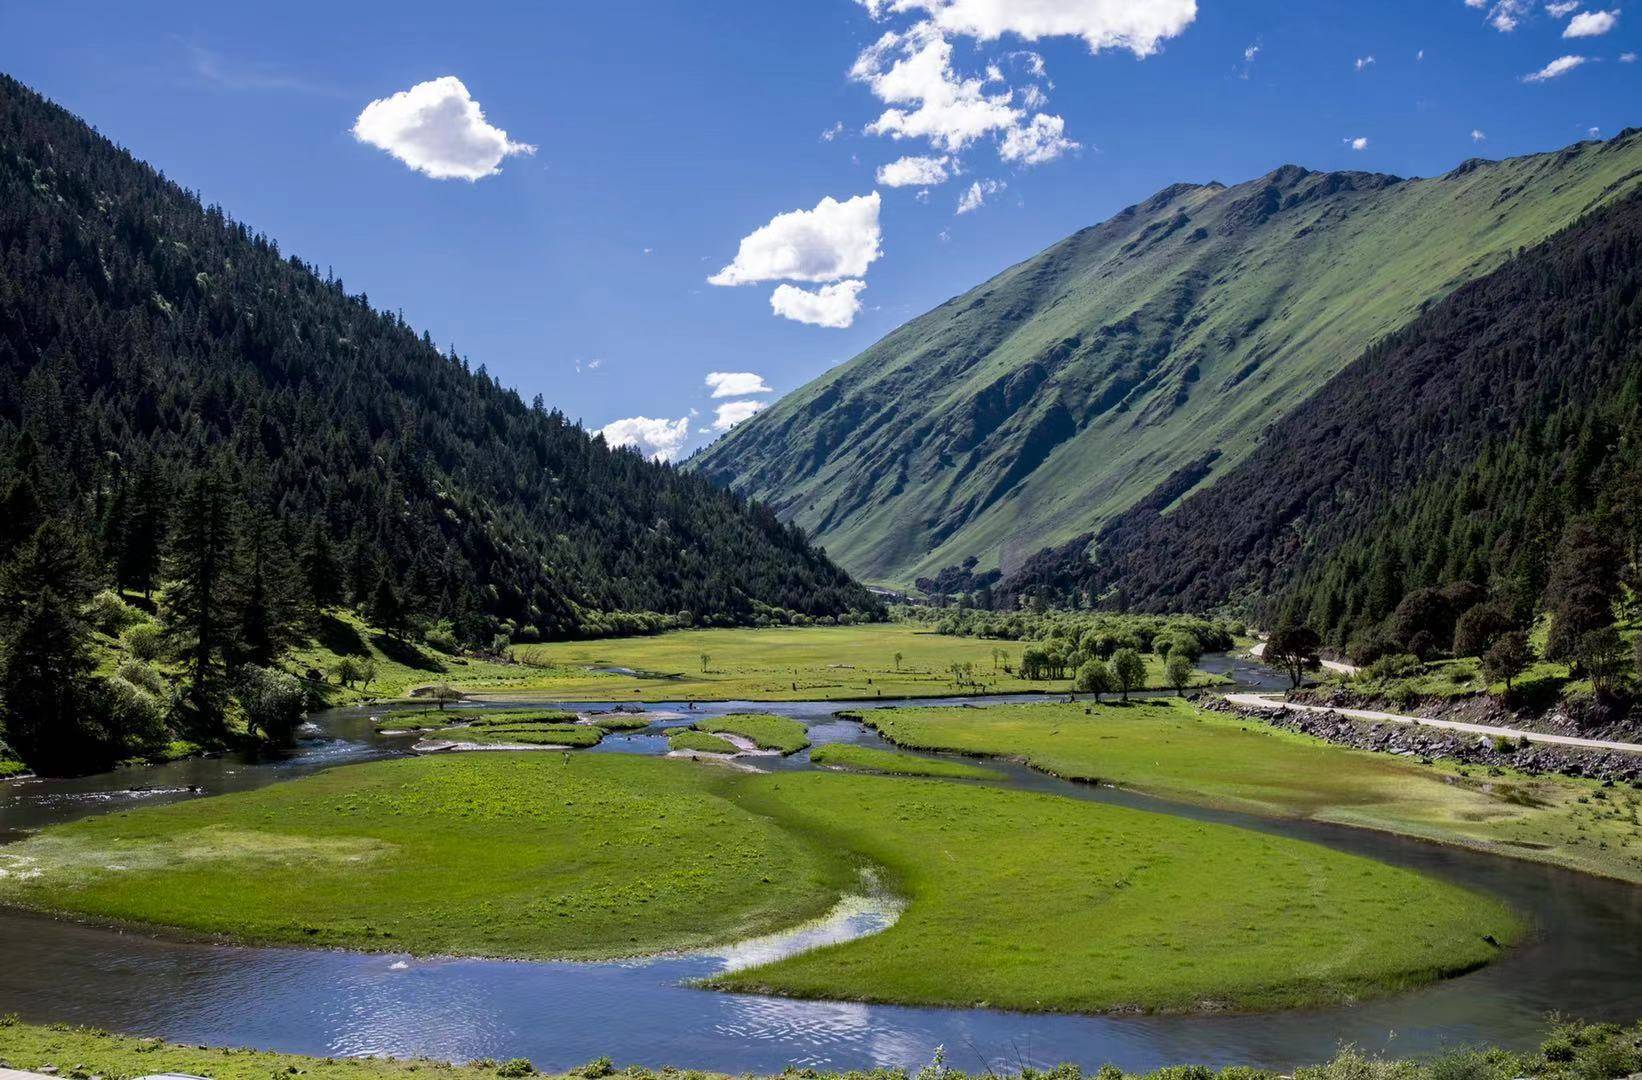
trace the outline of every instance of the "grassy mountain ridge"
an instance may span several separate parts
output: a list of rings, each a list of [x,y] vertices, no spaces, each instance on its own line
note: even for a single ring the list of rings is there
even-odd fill
[[[1186,466],[1209,460],[1207,484],[1246,457],[1268,426],[1300,403],[1374,341],[1405,324],[1427,303],[1486,273],[1595,206],[1642,183],[1642,132],[1631,130],[1612,139],[1500,162],[1470,161],[1439,177],[1417,181],[1366,173],[1317,173],[1289,165],[1237,186],[1179,184],[1078,233],[904,326],[742,425],[691,461],[691,468],[771,505],[808,530],[845,566],[868,579],[902,584],[975,556],[983,568],[1016,564],[1037,550],[1094,530]]]

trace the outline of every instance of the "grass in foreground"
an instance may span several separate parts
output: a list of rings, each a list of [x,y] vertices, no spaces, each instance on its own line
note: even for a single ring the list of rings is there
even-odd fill
[[[1508,909],[1486,897],[1414,873],[1296,841],[1163,815],[1002,788],[825,773],[751,775],[738,785],[738,804],[885,867],[891,886],[910,901],[899,921],[879,934],[711,979],[714,987],[812,997],[932,1005],[973,1004],[1050,1011],[1270,1009],[1343,1002],[1407,988],[1483,965],[1500,951],[1484,935],[1508,943],[1522,928]]]
[[[29,1025],[0,1019],[0,1063],[29,1070],[47,1067],[121,1080],[141,1074],[167,1071],[210,1076],[220,1080],[266,1080],[270,1077],[301,1075],[314,1080],[400,1080],[412,1074],[429,1073],[444,1080],[511,1080],[532,1072],[528,1061],[475,1061],[461,1066],[427,1059],[359,1058],[318,1058],[243,1049],[209,1049],[113,1034],[86,1028]],[[1527,1075],[1545,1080],[1617,1080],[1642,1070],[1642,1026],[1558,1024],[1538,1052],[1519,1053],[1498,1049],[1459,1049],[1423,1061],[1371,1058],[1351,1049],[1343,1050],[1331,1061],[1294,1070],[1292,1080],[1510,1080]],[[1237,1065],[1216,1072],[1203,1066],[1174,1066],[1146,1074],[1133,1074],[1136,1080],[1279,1080],[1275,1071]],[[911,1080],[905,1066],[843,1073],[807,1069],[783,1074],[813,1080]],[[1073,1064],[1049,1070],[1022,1069],[1020,1080],[1117,1080],[1125,1074],[1109,1065],[1089,1075]],[[631,1080],[712,1075],[690,1070],[663,1069],[658,1073],[635,1065],[618,1074]],[[562,1075],[580,1080],[599,1080],[615,1071],[606,1058]],[[966,1072],[934,1064],[917,1072],[918,1080],[971,1080]]]
[[[722,717],[700,721],[695,725],[699,730],[711,733],[726,733],[738,735],[751,740],[761,749],[778,751],[786,756],[810,746],[806,725],[789,718],[765,714],[731,714]]]
[[[809,759],[816,765],[853,771],[863,771],[906,776],[987,780],[1000,778],[1002,774],[994,770],[958,762],[934,760],[913,755],[848,744],[830,744],[813,749]]]
[[[733,755],[739,752],[739,748],[734,744],[720,737],[692,729],[675,729],[669,733],[669,749],[675,751],[691,751],[716,754]]]
[[[643,637],[515,646],[512,654],[529,664],[548,665],[542,676],[528,685],[564,700],[834,700],[942,696],[975,693],[1066,692],[1071,686],[1067,680],[1026,680],[1003,670],[1004,662],[1017,670],[1025,642],[943,636],[911,623],[884,623],[839,627],[688,630]],[[1161,660],[1148,656],[1148,686],[1166,686]],[[973,685],[957,681],[951,665],[971,664]],[[626,669],[632,675],[595,669]],[[1199,672],[1198,684],[1211,679]]]
[[[1053,1010],[1243,1008],[1329,1003],[1403,988],[1487,962],[1519,929],[1512,915],[1492,900],[1395,868],[1277,837],[1066,798],[951,782],[832,773],[744,774],[627,755],[478,754],[355,765],[253,792],[93,818],[51,829],[12,847],[0,901],[98,919],[162,926],[250,941],[497,956],[591,958],[711,944],[787,927],[817,916],[857,885],[856,867],[874,865],[910,903],[898,923],[881,934],[721,979],[720,985],[833,998]]]
[[[0,883],[0,900],[105,920],[152,924],[249,941],[510,957],[606,957],[704,945],[770,932],[824,913],[854,877],[840,857],[724,798],[725,773],[684,762],[619,755],[571,756],[502,753],[399,760],[341,768],[248,793],[91,818],[46,831],[6,850],[21,862]]]
[[[1017,758],[1061,777],[1110,783],[1164,797],[1274,816],[1306,817],[1481,847],[1499,854],[1550,862],[1606,876],[1642,882],[1642,791],[1557,776],[1534,777],[1478,767],[1424,766],[1411,759],[1354,750],[1177,702],[1138,702],[1123,706],[1040,704],[972,708],[930,707],[871,711],[864,717],[891,741],[910,748]]]

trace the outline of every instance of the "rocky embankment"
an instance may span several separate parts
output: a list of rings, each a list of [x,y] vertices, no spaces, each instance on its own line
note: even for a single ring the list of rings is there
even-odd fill
[[[1305,688],[1292,694],[1289,699],[1299,703],[1339,708],[1356,708],[1556,734],[1613,741],[1642,742],[1642,707],[1627,701],[1597,699],[1589,696],[1561,699],[1546,708],[1509,708],[1494,696],[1479,693],[1456,697],[1428,697],[1410,701],[1393,699],[1342,686],[1326,685]]]
[[[1599,751],[1501,739],[1410,724],[1361,720],[1330,712],[1301,712],[1279,708],[1259,709],[1239,707],[1219,699],[1203,707],[1244,716],[1269,725],[1319,738],[1339,745],[1425,760],[1444,758],[1469,764],[1510,768],[1527,773],[1551,773],[1642,786],[1642,756],[1616,751]]]

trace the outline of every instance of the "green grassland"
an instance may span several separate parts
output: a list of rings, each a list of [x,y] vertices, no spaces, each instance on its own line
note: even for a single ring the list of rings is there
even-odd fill
[[[0,878],[0,900],[75,913],[91,919],[157,925],[244,941],[511,957],[609,957],[696,946],[773,931],[823,914],[854,875],[840,860],[794,832],[737,806],[719,791],[725,774],[685,762],[628,756],[486,753],[397,760],[342,768],[255,791],[148,810],[104,815],[53,828],[6,850],[37,876]]]
[[[531,746],[577,748],[585,748],[597,745],[604,737],[604,730],[593,724],[564,724],[560,723],[508,726],[479,726],[438,729],[424,734],[427,739],[479,746]]]
[[[1642,791],[1557,776],[1531,776],[1484,768],[1421,764],[1411,759],[1336,747],[1319,740],[1170,701],[1101,706],[1040,704],[972,708],[937,707],[876,710],[863,715],[890,740],[910,748],[1015,758],[1061,777],[1112,784],[1168,798],[1272,816],[1300,817],[1371,828],[1486,849],[1499,854],[1554,863],[1605,876],[1642,883]]]
[[[1022,651],[1029,643],[944,636],[912,623],[884,623],[835,627],[688,630],[643,637],[515,646],[512,655],[530,665],[545,665],[548,671],[527,686],[561,700],[851,700],[984,693],[1064,692],[1071,687],[1068,680],[1029,680],[1007,671],[993,652],[1000,649],[1017,673]],[[1162,660],[1148,655],[1148,687],[1166,687]],[[952,672],[952,664],[972,664],[972,682],[960,682]],[[600,668],[621,668],[637,673],[630,675],[594,671]]]
[[[730,714],[725,716],[701,721],[693,725],[699,730],[710,733],[739,735],[751,740],[761,749],[778,751],[784,755],[790,755],[810,746],[806,725],[789,718],[765,714]]]
[[[576,713],[559,710],[525,709],[516,710],[428,709],[394,710],[373,717],[375,730],[379,732],[432,730],[462,724],[478,727],[491,726],[516,726],[535,723],[574,723],[578,718]]]
[[[869,865],[910,905],[886,933],[731,977],[721,984],[837,998],[1067,1010],[1289,1007],[1388,992],[1484,963],[1520,929],[1495,902],[1392,867],[1257,833],[1059,797],[956,782],[832,773],[746,774],[655,758],[500,753],[400,760],[347,767],[259,791],[98,817],[54,828],[13,846],[0,901],[114,923],[173,928],[236,940],[511,957],[606,957],[717,943],[802,923],[827,911]]]
[[[1051,1011],[1262,1009],[1343,1002],[1411,986],[1486,963],[1499,951],[1483,935],[1505,942],[1521,931],[1514,915],[1488,899],[1402,870],[1292,840],[1076,800],[991,787],[824,773],[749,776],[739,787],[739,804],[807,834],[818,834],[886,869],[891,886],[910,901],[904,915],[883,933],[711,979],[715,987],[813,997],[918,1004],[974,1004]]]
[[[731,755],[739,752],[738,748],[732,743],[720,737],[690,728],[672,730],[669,734],[669,749],[675,751],[691,751],[705,753]]]
[[[995,770],[959,762],[935,760],[908,754],[849,744],[830,744],[813,749],[809,758],[815,765],[851,771],[861,771],[906,776],[986,780],[996,779],[1003,775]]]

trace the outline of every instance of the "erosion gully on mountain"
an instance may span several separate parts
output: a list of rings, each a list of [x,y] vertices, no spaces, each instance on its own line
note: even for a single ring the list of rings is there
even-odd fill
[[[792,1064],[850,1068],[923,1062],[944,1045],[949,1061],[972,1068],[1108,1062],[1136,1071],[1179,1061],[1283,1067],[1326,1058],[1343,1042],[1405,1056],[1463,1043],[1526,1046],[1552,1009],[1592,1019],[1630,1020],[1642,1011],[1642,890],[1542,865],[1347,827],[1264,818],[1171,803],[1112,788],[1067,783],[1012,763],[997,762],[998,783],[1296,837],[1428,873],[1499,896],[1535,921],[1534,937],[1484,969],[1410,993],[1346,1008],[1245,1015],[1075,1016],[807,1001],[712,992],[685,986],[688,980],[880,930],[896,917],[894,903],[866,888],[820,924],[707,952],[603,963],[485,961],[278,948],[242,948],[163,939],[0,910],[8,963],[0,971],[0,1009],[29,1021],[78,1023],[196,1043],[249,1046],[320,1055],[390,1054],[455,1059],[527,1056],[541,1069],[563,1069],[606,1054],[623,1064],[695,1066],[728,1072],[774,1072]],[[0,784],[0,840],[91,814],[256,788],[341,764],[404,755],[416,736],[374,733],[368,708],[322,713],[297,750],[282,760],[199,759],[69,780],[33,780]],[[647,706],[650,728],[610,735],[587,753],[667,753],[667,728],[749,708],[749,702]],[[834,716],[840,702],[760,702],[757,710],[806,721],[813,744],[887,745],[861,724]],[[1271,691],[1281,682],[1270,670],[1232,656],[1210,656],[1200,666],[1233,677],[1237,691]],[[806,752],[756,760],[765,769],[813,769]],[[1017,695],[974,700],[978,706],[1039,698]]]

